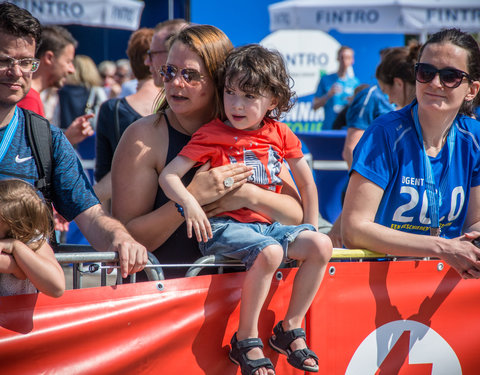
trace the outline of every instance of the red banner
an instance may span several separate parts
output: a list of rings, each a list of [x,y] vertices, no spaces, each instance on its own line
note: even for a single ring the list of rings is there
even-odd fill
[[[478,352],[480,345],[480,280],[464,280],[453,270],[439,261],[399,261],[393,262],[331,263],[332,269],[326,275],[321,288],[309,312],[308,331],[312,346],[322,357],[320,373],[355,375],[359,374],[380,375],[392,374],[407,375],[477,375],[480,370],[480,356]]]
[[[73,374],[202,374],[217,375],[240,374],[239,368],[228,360],[229,341],[238,326],[239,303],[244,273],[209,276],[144,283],[69,291],[59,299],[54,299],[41,294],[0,298],[0,374],[20,375],[46,373]],[[296,272],[292,270],[282,270],[283,280],[273,280],[271,292],[261,316],[260,333],[266,347],[265,351],[276,367],[278,374],[303,374],[287,364],[284,356],[278,356],[267,344],[273,327],[286,311],[293,279]]]
[[[239,302],[244,273],[237,273],[172,280],[68,291],[58,300],[41,294],[0,298],[0,374],[23,374],[56,373],[63,374],[189,374],[227,375],[240,374],[239,368],[228,360],[229,341],[238,324]],[[311,347],[320,356],[320,373],[331,375],[339,374],[404,375],[477,374],[480,362],[477,350],[480,346],[480,280],[461,280],[457,273],[438,261],[399,261],[395,262],[332,262],[307,318],[307,334]],[[296,270],[282,270],[282,280],[275,279],[260,320],[260,335],[266,345],[265,353],[274,363],[278,375],[303,374],[287,364],[284,356],[280,356],[268,347],[267,340],[275,323],[283,317],[287,307]]]

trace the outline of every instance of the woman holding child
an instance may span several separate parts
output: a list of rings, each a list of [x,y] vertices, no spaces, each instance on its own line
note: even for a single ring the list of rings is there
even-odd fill
[[[129,127],[120,142],[112,165],[114,202],[113,212],[127,227],[134,237],[156,255],[164,263],[188,262],[201,257],[196,240],[187,238],[183,218],[177,210],[174,203],[165,196],[158,185],[158,177],[165,165],[176,156],[197,129],[217,116],[216,110],[219,99],[215,79],[217,70],[233,46],[224,33],[212,26],[197,25],[181,31],[171,42],[172,49],[165,70],[171,79],[165,80],[165,99],[160,104],[160,108],[156,114],[142,118]],[[277,194],[244,182],[251,173],[249,168],[241,164],[235,164],[208,170],[208,165],[203,166],[195,176],[191,172],[183,183],[189,183],[188,188],[210,215],[242,207],[251,207],[276,220],[288,224],[299,224],[302,220],[303,213],[288,173],[281,174],[286,176],[284,191],[293,195]],[[169,276],[183,276],[185,270],[171,272]],[[229,178],[233,178],[233,186],[228,185]]]
[[[162,67],[166,100],[161,101],[158,113],[139,120],[127,129],[120,142],[115,155],[112,168],[113,188],[113,214],[123,222],[134,237],[163,262],[168,263],[189,262],[201,256],[196,239],[188,237],[183,217],[173,202],[168,199],[158,185],[158,178],[163,169],[189,141],[192,134],[202,126],[218,116],[220,99],[217,91],[216,72],[233,46],[224,33],[212,26],[196,25],[185,29],[171,39],[167,65]],[[251,169],[242,164],[230,164],[210,169],[207,162],[193,177],[194,171],[184,176],[183,181],[189,191],[210,216],[244,207],[260,212],[271,220],[289,224],[298,224],[302,222],[303,212],[288,172],[282,167],[281,177],[284,183],[281,195],[246,182],[251,173]],[[249,360],[256,360],[263,358],[262,348],[254,347],[244,353]],[[273,374],[272,370],[260,365],[252,374],[259,375]],[[292,346],[293,350],[305,347],[305,341],[299,337]],[[306,363],[315,368],[315,361],[308,357]],[[182,276],[180,271],[169,276]]]

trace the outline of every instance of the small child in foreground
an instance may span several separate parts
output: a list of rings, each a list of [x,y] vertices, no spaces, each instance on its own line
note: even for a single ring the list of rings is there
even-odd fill
[[[300,370],[318,372],[318,357],[306,345],[305,331],[301,328],[304,317],[312,302],[319,287],[332,252],[332,244],[328,237],[316,231],[318,223],[318,202],[316,186],[310,169],[301,151],[301,142],[285,124],[275,121],[291,107],[293,93],[290,89],[290,80],[281,55],[258,45],[249,45],[234,49],[227,58],[220,74],[220,92],[223,96],[225,116],[202,126],[178,155],[163,170],[159,178],[159,182],[166,195],[178,204],[179,210],[184,212],[189,238],[194,230],[203,255],[218,254],[241,260],[246,266],[247,271],[242,291],[239,327],[231,341],[230,359],[241,367],[242,374],[271,375],[275,373],[272,362],[263,356],[263,344],[258,335],[259,316],[269,291],[274,273],[282,262],[298,261],[300,266],[295,278],[289,307],[285,317],[274,328],[269,343],[274,350],[286,355],[289,363]],[[287,160],[301,196],[304,214],[304,225],[289,226],[274,222],[257,212],[245,208],[220,214],[208,220],[202,208],[181,182],[181,177],[197,163],[210,162],[212,167],[233,163],[243,163],[252,167],[253,174],[248,178],[249,182],[280,193],[282,182],[279,176],[283,160]],[[224,186],[230,189],[235,181],[224,180]]]
[[[51,231],[51,214],[46,204],[39,196],[31,185],[21,180],[15,179],[0,180],[0,296],[5,296],[41,292],[53,297],[60,297],[65,291],[65,278],[63,270],[55,257],[54,253],[47,240]]]

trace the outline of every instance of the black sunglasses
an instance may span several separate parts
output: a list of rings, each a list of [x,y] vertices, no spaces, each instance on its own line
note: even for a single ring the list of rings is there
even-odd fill
[[[201,81],[205,76],[201,74],[201,73],[194,69],[184,68],[180,70],[176,66],[172,65],[163,65],[160,70],[160,73],[163,78],[164,82],[169,82],[175,78],[178,71],[186,83],[197,82]]]
[[[432,65],[424,63],[415,63],[415,77],[418,82],[423,83],[427,83],[432,81],[438,72],[440,81],[442,85],[448,88],[455,88],[459,86],[462,82],[464,77],[471,81],[472,81],[471,77],[465,72],[457,69],[451,68],[437,69]]]

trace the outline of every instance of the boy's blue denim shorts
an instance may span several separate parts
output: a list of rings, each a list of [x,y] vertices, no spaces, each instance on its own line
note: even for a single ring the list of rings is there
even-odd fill
[[[288,245],[295,240],[299,233],[305,230],[315,230],[314,226],[310,224],[305,224],[288,226],[275,222],[272,224],[256,222],[254,223],[243,223],[228,217],[215,217],[210,219],[213,236],[208,242],[200,242],[199,247],[203,255],[221,255],[242,261],[245,265],[247,270],[250,269],[259,253],[266,247],[270,245],[281,245],[284,251],[284,263],[292,262],[288,257]]]

